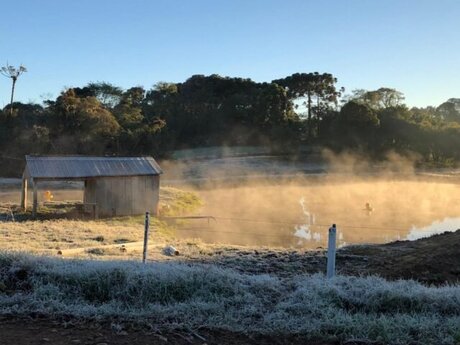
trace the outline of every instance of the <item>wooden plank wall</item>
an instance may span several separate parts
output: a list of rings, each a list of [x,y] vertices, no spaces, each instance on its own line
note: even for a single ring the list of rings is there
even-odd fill
[[[157,211],[159,199],[159,176],[134,176],[132,177],[106,177],[87,180],[84,199],[84,203],[96,203],[98,208],[99,215],[104,216],[115,216],[143,214],[144,212],[148,211],[155,215]]]

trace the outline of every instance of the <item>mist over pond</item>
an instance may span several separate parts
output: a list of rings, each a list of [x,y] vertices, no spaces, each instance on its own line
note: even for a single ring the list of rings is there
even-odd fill
[[[398,240],[412,240],[447,231],[454,231],[460,228],[460,184],[412,177],[408,178],[384,177],[343,178],[323,176],[266,183],[256,182],[239,185],[194,189],[206,203],[200,214],[216,217],[216,221],[207,226],[202,224],[193,224],[177,232],[177,236],[199,238],[206,242],[230,243],[240,245],[253,245],[310,248],[326,247],[328,227],[335,223],[338,228],[338,245],[365,243],[382,243]]]

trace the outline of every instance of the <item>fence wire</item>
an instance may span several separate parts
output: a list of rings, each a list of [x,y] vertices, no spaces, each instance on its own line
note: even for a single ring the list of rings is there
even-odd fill
[[[321,228],[325,231],[333,224],[329,224],[311,223],[312,224],[298,222],[286,221],[271,221],[259,219],[240,218],[234,217],[228,217],[214,216],[211,218],[215,221],[221,221],[247,223],[254,223],[272,225],[282,225],[295,227],[299,227],[303,225],[307,225],[311,228]],[[379,230],[392,232],[397,233],[405,232],[411,229],[404,227],[388,227],[365,225],[359,225],[336,223],[338,230],[349,229],[356,229]],[[209,232],[236,234],[250,234],[263,236],[270,237],[280,237],[275,235],[268,235],[264,233],[256,232],[227,232],[212,230],[205,230]],[[204,229],[200,228],[190,228],[186,229],[177,229],[180,231],[189,231],[196,230],[205,231]]]
[[[256,219],[241,218],[229,217],[222,217],[216,216],[218,217],[213,217],[217,220],[231,221],[238,222],[246,222],[261,223],[281,225],[298,226],[307,225],[313,227],[321,227],[327,229],[333,224],[329,224],[311,223],[313,224],[295,222],[285,221],[271,221]],[[355,225],[349,224],[336,223],[338,228],[360,229],[379,230],[394,231],[396,232],[407,231],[411,229],[400,227],[387,227]]]

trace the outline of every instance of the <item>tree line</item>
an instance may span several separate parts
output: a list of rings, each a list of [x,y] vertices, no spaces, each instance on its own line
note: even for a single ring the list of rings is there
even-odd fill
[[[43,101],[44,104],[12,102],[0,111],[0,162],[3,166],[2,175],[19,175],[24,154],[137,155],[152,155],[156,157],[166,157],[176,149],[212,146],[262,145],[271,147],[274,152],[295,153],[303,146],[325,146],[336,151],[351,150],[367,154],[370,158],[381,159],[389,150],[401,153],[415,152],[419,154],[421,163],[436,165],[453,165],[460,159],[460,99],[450,99],[436,107],[410,108],[405,105],[403,94],[392,88],[381,88],[377,90],[355,90],[350,94],[344,94],[344,89],[337,86],[337,80],[331,73],[297,73],[284,78],[262,83],[242,78],[196,75],[180,83],[160,82],[149,90],[139,86],[124,89],[106,82],[98,82],[64,90],[56,99]]]

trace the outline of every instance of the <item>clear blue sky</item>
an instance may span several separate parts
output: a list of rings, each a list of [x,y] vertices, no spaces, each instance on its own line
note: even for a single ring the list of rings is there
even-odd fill
[[[298,72],[329,72],[338,77],[338,86],[344,86],[348,92],[356,88],[373,89],[383,86],[396,88],[404,93],[408,104],[418,106],[437,105],[452,97],[460,97],[460,0],[315,0],[77,0],[17,0],[1,2],[0,39],[0,65],[22,63],[30,70],[18,80],[16,100],[41,102],[42,95],[56,97],[64,87],[82,86],[91,81],[107,81],[125,88],[138,85],[149,88],[159,81],[180,82],[194,74],[218,74],[226,76],[248,77],[256,81],[268,81]],[[9,103],[10,81],[2,77],[0,81],[0,107]]]

